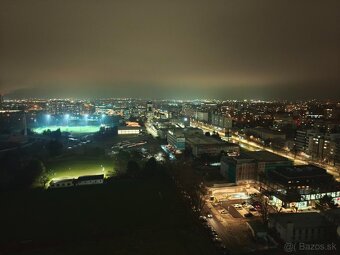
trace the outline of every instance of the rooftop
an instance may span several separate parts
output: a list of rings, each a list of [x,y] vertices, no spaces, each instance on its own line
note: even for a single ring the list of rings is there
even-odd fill
[[[265,128],[259,127],[255,127],[257,128],[252,128],[249,130],[257,131],[269,134],[280,135],[284,135],[284,133],[279,131]]]
[[[76,180],[72,178],[67,178],[69,179],[53,179],[51,182],[51,184],[56,183],[64,183]]]
[[[290,213],[270,214],[268,218],[273,219],[277,222],[282,226],[286,227],[288,223],[293,223],[295,228],[303,228],[308,227],[308,228],[329,226],[327,225],[331,224],[325,219],[325,217],[320,214],[316,212],[308,212],[304,213]]]
[[[254,159],[258,161],[274,162],[281,161],[290,161],[289,159],[279,155],[266,151],[250,151],[248,152],[244,152],[245,156],[245,157],[249,157]]]
[[[204,145],[222,145],[239,146],[236,144],[227,142],[220,140],[218,140],[212,137],[210,137],[203,135],[199,135],[195,136],[192,136],[186,139],[190,142],[195,144]]]
[[[225,156],[221,158],[221,161],[227,162],[227,161],[231,162],[229,161],[240,161],[253,162],[254,160],[255,159],[250,156],[242,152],[237,156]]]
[[[80,181],[93,180],[104,179],[104,174],[99,174],[101,175],[94,175],[82,176],[78,177],[78,179],[76,180]]]
[[[267,228],[266,227],[261,221],[257,220],[253,221],[248,221],[247,223],[252,230],[256,233],[265,232],[267,232]]]
[[[118,130],[138,130],[143,129],[143,127],[133,126],[120,126],[119,125]]]
[[[329,175],[325,169],[312,165],[301,165],[297,166],[294,166],[276,169],[275,171],[280,174],[285,176],[289,178],[296,177],[300,177],[305,176],[303,177],[310,176],[308,177],[315,176],[325,176]]]

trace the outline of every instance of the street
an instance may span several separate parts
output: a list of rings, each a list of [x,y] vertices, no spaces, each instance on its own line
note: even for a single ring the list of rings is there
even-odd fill
[[[228,213],[221,215],[217,209],[213,207],[209,201],[203,210],[208,214],[212,214],[212,218],[207,219],[209,223],[214,229],[222,240],[226,247],[230,250],[230,254],[241,254],[247,252],[254,251],[261,248],[263,246],[256,243],[251,235],[251,233],[246,224],[247,220],[244,218],[235,218]]]
[[[211,126],[204,125],[203,123],[196,123],[192,122],[190,126],[201,128],[204,132],[218,132],[219,134],[223,141],[238,143],[241,147],[251,151],[265,150],[272,153],[285,157],[293,161],[295,165],[302,165],[313,164],[323,168],[327,170],[327,172],[331,174],[335,177],[337,181],[340,181],[340,172],[339,168],[322,163],[309,160],[299,155],[295,156],[289,152],[283,153],[279,151],[260,145],[252,141],[243,138],[239,138],[237,135],[233,134],[231,138],[227,138],[223,132],[219,132],[217,131],[215,127]]]

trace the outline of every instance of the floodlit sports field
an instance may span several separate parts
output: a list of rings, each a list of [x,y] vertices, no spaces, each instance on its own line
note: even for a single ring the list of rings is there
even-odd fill
[[[96,175],[103,174],[108,177],[114,174],[113,166],[113,162],[106,160],[92,160],[86,161],[82,160],[78,161],[74,160],[71,161],[69,160],[59,162],[55,162],[51,165],[46,167],[52,171],[51,180],[66,179],[71,178],[78,178],[79,176],[90,175]]]
[[[99,131],[100,127],[98,126],[50,126],[48,127],[41,127],[33,129],[33,131],[40,134],[49,129],[49,130],[54,131],[60,128],[61,132],[80,133],[78,134],[85,133],[94,133]]]

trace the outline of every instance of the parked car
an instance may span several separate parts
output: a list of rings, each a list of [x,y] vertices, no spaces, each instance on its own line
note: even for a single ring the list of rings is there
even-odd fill
[[[204,222],[203,225],[204,228],[208,230],[209,229],[211,229],[211,227],[209,223],[208,222]]]
[[[207,221],[207,217],[205,216],[201,216],[198,218],[202,221]]]
[[[212,240],[217,243],[221,243],[222,242],[221,238],[217,237],[216,237]]]

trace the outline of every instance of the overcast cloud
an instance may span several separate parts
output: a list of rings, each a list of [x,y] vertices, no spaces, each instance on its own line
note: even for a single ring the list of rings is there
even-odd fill
[[[203,97],[235,98],[308,97],[333,98],[340,94],[340,1],[318,1],[310,0],[302,1],[208,0],[135,1],[75,0],[0,0],[0,93],[18,96],[60,97],[65,96],[125,96],[190,98]]]

